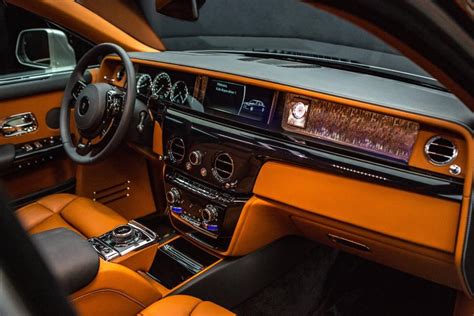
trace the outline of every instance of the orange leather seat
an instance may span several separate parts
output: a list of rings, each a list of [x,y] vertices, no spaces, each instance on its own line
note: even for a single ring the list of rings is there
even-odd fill
[[[128,222],[127,220],[109,208],[99,203],[93,201],[89,199],[70,194],[54,194],[41,199],[17,210],[16,214],[25,229],[30,233],[36,233],[56,228],[63,227],[73,230],[88,238],[98,236]]]
[[[184,295],[176,295],[174,296],[169,296],[154,303],[139,313],[138,316],[158,316],[162,315],[185,316],[230,316],[237,315],[220,306],[208,301],[203,301],[195,297]]]

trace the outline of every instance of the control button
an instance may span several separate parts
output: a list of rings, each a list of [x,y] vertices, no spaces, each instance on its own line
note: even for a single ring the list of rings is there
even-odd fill
[[[35,149],[39,149],[43,148],[43,145],[38,141],[34,142],[33,144],[35,148]]]
[[[171,211],[176,214],[182,214],[183,212],[183,208],[178,206],[171,206]]]
[[[201,151],[197,150],[193,151],[189,154],[189,160],[192,165],[196,166],[201,164],[202,160],[202,155]]]
[[[207,169],[203,167],[203,168],[200,169],[200,173],[202,177],[206,177],[208,172],[207,173]]]
[[[134,237],[134,231],[132,227],[128,225],[122,225],[115,228],[112,232],[112,239],[116,242],[123,242],[128,241]]]
[[[450,164],[449,171],[452,175],[457,175],[461,174],[462,170],[460,166],[455,164],[451,165]]]
[[[212,205],[208,205],[203,209],[201,211],[201,216],[203,220],[205,223],[212,222],[216,220],[218,215],[218,211],[216,207]]]
[[[23,145],[23,149],[27,152],[29,152],[33,150],[33,149],[32,145],[28,144],[24,144],[26,145]]]
[[[186,162],[185,166],[186,170],[190,171],[192,168],[192,164],[190,162]]]
[[[204,223],[203,225],[206,230],[213,232],[215,232],[219,230],[218,225],[214,224],[210,224]]]
[[[178,189],[174,188],[171,188],[166,194],[166,199],[168,203],[172,204],[177,203],[179,202],[181,198]]]

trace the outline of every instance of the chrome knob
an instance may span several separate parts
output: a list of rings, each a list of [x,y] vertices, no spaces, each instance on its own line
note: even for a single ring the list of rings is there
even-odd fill
[[[200,150],[194,150],[196,151],[192,151],[189,155],[189,160],[192,165],[196,166],[201,164],[202,163],[202,159],[203,155]]]
[[[166,194],[166,199],[169,204],[171,204],[178,203],[181,199],[180,193],[177,188],[172,187]]]
[[[203,209],[201,211],[201,216],[203,220],[205,223],[212,222],[216,220],[218,216],[218,211],[216,207],[212,205],[208,205]]]
[[[130,240],[134,238],[135,233],[132,227],[128,225],[123,225],[116,227],[112,232],[112,239],[116,242],[120,243],[125,242]]]

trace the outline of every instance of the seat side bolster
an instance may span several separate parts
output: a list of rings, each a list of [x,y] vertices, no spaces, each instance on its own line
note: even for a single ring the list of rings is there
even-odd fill
[[[169,296],[151,305],[139,313],[138,316],[174,315],[175,316],[205,316],[209,315],[218,316],[235,316],[235,314],[220,306],[208,301],[203,301],[194,297],[186,295],[172,295],[174,296]]]
[[[79,231],[88,238],[99,236],[111,230],[120,225],[126,224],[128,222],[126,219],[109,208],[101,204],[86,198],[79,197],[70,203],[61,211],[61,215],[68,223]]]
[[[79,315],[134,315],[147,306],[160,299],[163,296],[150,283],[137,273],[119,264],[108,262],[100,259],[99,270],[95,279],[85,287],[71,295],[70,298],[77,310]]]

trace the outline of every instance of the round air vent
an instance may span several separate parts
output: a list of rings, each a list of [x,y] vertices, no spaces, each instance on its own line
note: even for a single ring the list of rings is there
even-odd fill
[[[458,152],[457,148],[453,142],[447,139],[440,136],[436,136],[427,141],[424,150],[427,157],[429,161],[433,164],[438,166],[442,166],[447,164],[453,161],[457,156]]]
[[[169,146],[168,153],[170,158],[172,162],[179,163],[184,159],[185,155],[185,145],[183,139],[179,138],[174,138],[170,141]]]
[[[222,182],[229,180],[232,176],[234,172],[234,163],[232,158],[229,154],[224,152],[217,155],[215,160],[214,163],[214,174],[217,179]]]

